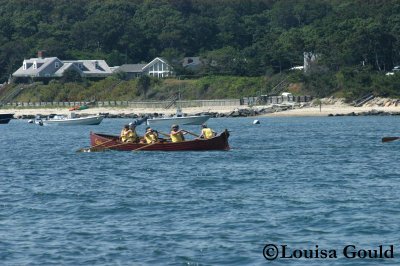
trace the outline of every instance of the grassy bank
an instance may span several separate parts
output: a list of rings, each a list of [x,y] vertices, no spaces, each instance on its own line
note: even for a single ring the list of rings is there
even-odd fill
[[[179,92],[182,98],[187,100],[202,99],[214,99],[237,98],[255,96],[262,94],[278,94],[283,91],[287,91],[297,95],[309,95],[320,98],[333,95],[346,98],[350,101],[371,92],[378,96],[395,98],[400,96],[400,73],[395,75],[387,76],[382,73],[372,71],[368,69],[356,69],[352,68],[335,72],[325,71],[313,72],[306,75],[301,71],[283,73],[270,76],[252,77],[224,76],[207,76],[196,79],[179,79],[175,78],[163,79],[144,77],[132,80],[126,80],[116,75],[99,81],[83,80],[76,82],[66,82],[59,80],[54,80],[46,84],[38,82],[27,85],[21,84],[9,85],[0,91],[0,100],[14,90],[23,86],[23,90],[14,97],[13,101],[30,102],[76,101],[87,101],[94,100],[105,101],[112,100],[121,101],[144,100],[166,100]],[[284,80],[282,87],[275,87]]]

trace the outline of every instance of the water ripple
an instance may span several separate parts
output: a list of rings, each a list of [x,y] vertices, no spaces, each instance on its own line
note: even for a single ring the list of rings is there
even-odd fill
[[[230,129],[232,150],[228,152],[126,152],[74,153],[78,148],[88,146],[89,130],[118,134],[120,127],[130,121],[122,119],[105,120],[99,127],[41,127],[14,120],[9,125],[0,127],[1,164],[0,187],[0,259],[4,265],[206,265],[266,265],[261,251],[266,243],[286,244],[294,248],[305,248],[319,245],[329,249],[339,249],[350,243],[366,248],[381,245],[396,244],[399,238],[399,165],[397,161],[400,145],[396,142],[384,144],[380,143],[381,136],[399,133],[400,125],[397,117],[336,117],[330,118],[260,118],[261,125],[252,125],[252,119],[211,119],[209,125],[217,130]],[[339,259],[327,261],[309,261],[306,265],[368,265],[371,261]],[[304,265],[304,260],[281,261],[275,265]],[[400,264],[397,256],[394,260],[378,261],[378,264]],[[194,132],[198,127],[187,127]]]

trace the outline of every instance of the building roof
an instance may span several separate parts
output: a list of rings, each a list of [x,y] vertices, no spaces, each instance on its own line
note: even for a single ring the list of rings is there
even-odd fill
[[[167,61],[168,60],[164,60],[166,59],[159,57],[157,57],[143,67],[144,68],[146,68],[154,64],[156,61],[160,61],[168,65],[169,65]]]
[[[117,71],[121,71],[129,73],[138,73],[143,71],[143,68],[148,64],[126,64],[122,65],[114,70]]]
[[[200,59],[200,57],[185,57],[183,60],[182,66],[185,67],[201,65],[202,63]]]
[[[34,77],[45,76],[49,75],[52,76],[61,77],[67,69],[73,69],[79,72],[81,76],[92,77],[103,77],[111,75],[112,71],[108,65],[104,60],[68,60],[62,61],[55,57],[50,57],[46,58],[35,58],[25,59],[22,66],[12,74],[16,77]],[[49,65],[54,63],[59,61],[59,67],[55,68],[50,68],[46,69]],[[34,68],[34,64],[36,64],[36,68]],[[25,65],[26,69],[23,69]]]
[[[71,63],[79,65],[80,64],[81,65],[80,70],[87,76],[97,76],[108,75],[112,74],[112,71],[108,65],[105,61],[106,60],[64,60],[63,63]]]
[[[36,76],[44,69],[50,64],[58,60],[58,61],[60,60],[56,57],[51,57],[47,58],[35,58],[25,59],[24,62],[26,66],[26,70],[22,65],[18,70],[13,73],[13,76],[18,76],[22,77],[29,76]],[[38,68],[34,68],[33,65],[36,61],[37,67]]]
[[[64,65],[59,68],[54,74],[55,76],[59,76],[59,77],[63,76],[64,72],[70,69],[72,69],[81,73],[82,73],[82,71],[72,63],[64,63]]]

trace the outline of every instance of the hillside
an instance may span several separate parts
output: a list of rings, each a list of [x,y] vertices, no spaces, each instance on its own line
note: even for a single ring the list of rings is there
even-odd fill
[[[294,66],[303,65],[303,53],[308,52],[318,56],[318,65],[310,75],[297,77],[296,83],[300,82],[307,91],[319,97],[339,92],[350,98],[371,91],[398,96],[398,78],[385,78],[384,73],[400,63],[400,4],[398,0],[376,1],[348,0],[216,0],[170,0],[152,1],[112,0],[98,1],[62,0],[56,1],[0,0],[0,83],[4,82],[21,64],[24,58],[35,57],[38,50],[44,50],[47,56],[55,56],[61,59],[104,59],[111,67],[127,63],[147,62],[157,56],[166,57],[173,65],[178,75],[190,75],[195,74],[181,67],[180,60],[186,56],[201,56],[205,63],[198,76],[213,76],[249,77],[245,92],[241,89],[214,89],[209,92],[202,91],[208,86],[201,88],[202,78],[190,90],[189,97],[230,97],[244,94],[251,95],[257,90],[266,87],[252,84],[251,77],[262,80],[279,75]],[[129,98],[140,97],[140,93],[122,86],[134,87],[134,82],[123,82],[111,90],[114,81],[107,80],[96,85],[91,83],[70,85],[48,84],[56,90],[50,92],[47,85],[39,88],[44,98],[87,97],[93,89],[96,97],[122,97],[129,92]],[[157,86],[152,86],[158,97],[163,97]],[[104,92],[97,91],[95,87],[104,87]],[[37,97],[32,91],[30,97]],[[60,85],[64,88],[61,96]],[[20,97],[28,97],[24,92]],[[154,93],[149,91],[149,98]]]
[[[179,79],[175,78],[163,79],[150,78],[146,77],[133,80],[124,80],[114,76],[98,81],[83,80],[79,82],[65,82],[54,80],[46,84],[38,82],[29,85],[17,84],[9,85],[0,92],[0,99],[14,91],[20,92],[11,101],[32,102],[70,101],[113,100],[125,101],[140,100],[166,100],[180,92],[182,99],[213,99],[238,98],[271,94],[279,94],[284,91],[290,92],[296,95],[309,95],[320,98],[332,95],[345,98],[350,101],[372,92],[377,96],[392,97],[399,97],[400,75],[387,76],[371,71],[361,69],[356,73],[352,70],[347,71],[307,74],[300,71],[283,73],[270,76],[254,77],[220,76],[208,76],[196,79]],[[142,79],[149,79],[144,83]],[[281,83],[281,87],[276,86]]]

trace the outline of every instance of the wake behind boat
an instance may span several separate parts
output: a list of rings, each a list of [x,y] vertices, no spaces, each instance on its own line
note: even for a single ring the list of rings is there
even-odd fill
[[[90,132],[90,142],[92,147],[87,150],[104,150],[133,151],[137,150],[152,151],[195,151],[218,150],[228,150],[230,149],[228,141],[229,133],[226,129],[225,131],[214,137],[210,139],[197,139],[180,142],[159,142],[150,144],[140,143],[133,143],[121,142],[119,136],[97,133]]]
[[[102,115],[98,115],[83,117],[76,117],[74,113],[70,113],[72,114],[68,117],[61,115],[56,115],[52,118],[46,119],[47,120],[42,120],[44,125],[99,125],[105,117]]]

